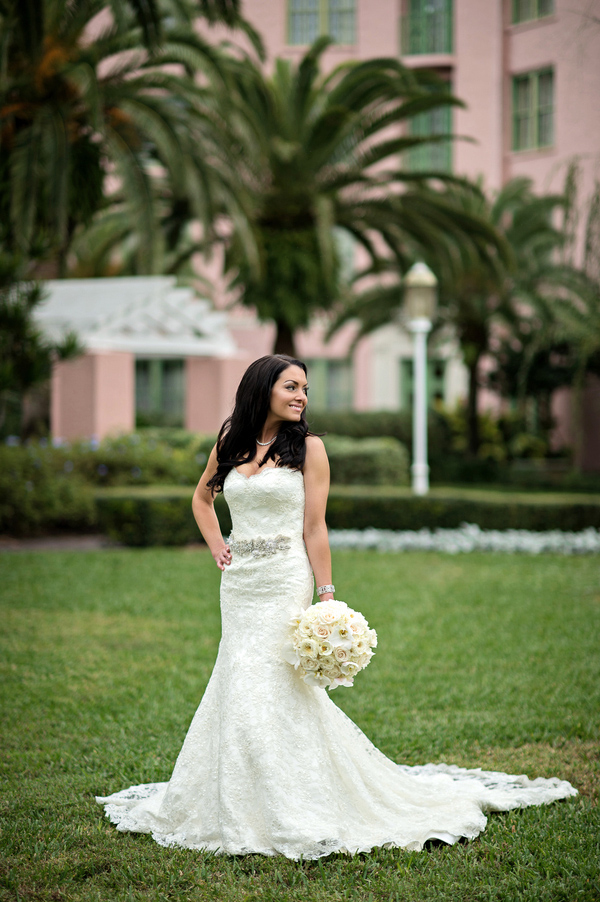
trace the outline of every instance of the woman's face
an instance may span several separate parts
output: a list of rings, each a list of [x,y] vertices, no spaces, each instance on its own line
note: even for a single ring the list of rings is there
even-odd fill
[[[281,372],[272,389],[270,403],[270,413],[280,420],[286,421],[299,422],[303,411],[307,403],[308,386],[304,370],[296,365],[291,365]]]

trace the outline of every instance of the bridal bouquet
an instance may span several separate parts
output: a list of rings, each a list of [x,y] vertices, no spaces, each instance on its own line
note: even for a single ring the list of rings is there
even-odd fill
[[[284,659],[295,667],[300,677],[309,685],[333,689],[339,686],[352,686],[355,674],[366,667],[374,653],[372,649],[377,646],[377,635],[374,629],[370,629],[364,616],[348,607],[343,601],[330,600],[316,603],[290,621],[292,636],[284,647]]]

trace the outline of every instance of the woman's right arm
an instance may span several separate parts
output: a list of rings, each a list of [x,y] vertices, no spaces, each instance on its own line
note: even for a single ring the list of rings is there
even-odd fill
[[[220,526],[214,508],[214,497],[211,489],[207,488],[207,484],[216,472],[217,468],[216,444],[211,453],[207,465],[193,495],[192,504],[193,514],[202,535],[211,552],[220,570],[224,570],[231,562],[231,552],[229,546],[224,543]]]

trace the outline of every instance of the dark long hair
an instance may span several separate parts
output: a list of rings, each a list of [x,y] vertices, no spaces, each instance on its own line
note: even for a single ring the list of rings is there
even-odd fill
[[[306,365],[301,361],[283,354],[263,356],[250,365],[245,372],[237,389],[233,412],[223,423],[217,441],[217,471],[207,484],[214,494],[222,491],[225,479],[232,468],[253,460],[256,456],[256,441],[269,413],[272,388],[281,372],[290,366],[296,365],[306,373]],[[263,466],[269,459],[276,459],[276,466],[302,470],[306,456],[305,440],[309,431],[304,410],[299,422],[282,422],[275,440],[266,450],[259,466]]]

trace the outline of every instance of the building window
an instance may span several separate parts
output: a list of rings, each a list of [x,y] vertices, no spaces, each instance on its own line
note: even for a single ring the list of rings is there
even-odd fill
[[[408,164],[411,171],[429,171],[433,170],[447,172],[451,171],[452,163],[451,145],[449,141],[417,145],[409,150],[408,159]],[[411,121],[410,134],[419,136],[447,134],[451,133],[451,107],[440,107],[415,116]]]
[[[329,35],[339,44],[353,44],[355,40],[355,0],[288,0],[288,43],[292,45],[310,45],[319,35]]]
[[[550,146],[553,142],[554,76],[551,68],[518,76],[513,78],[513,150],[524,150]]]
[[[427,364],[427,384],[428,408],[437,409],[444,405],[445,391],[445,381],[446,361],[441,359],[428,359]],[[411,412],[413,407],[413,360],[409,358],[400,359],[400,398],[401,410]]]
[[[351,360],[346,359],[338,360],[333,360],[322,358],[315,358],[307,361],[309,389],[309,410],[319,411],[328,410],[348,410],[352,408],[353,396],[353,373]]]
[[[136,403],[136,423],[137,427],[150,426],[184,426],[184,409],[185,361],[178,359],[156,359],[136,359],[135,379]]]
[[[554,0],[513,0],[512,13],[512,22],[515,24],[540,18],[550,15],[554,13]]]
[[[408,0],[408,14],[404,16],[401,22],[401,45],[403,54],[417,54],[452,53],[453,44],[452,35],[452,0]]]
[[[410,171],[433,171],[450,172],[452,168],[452,148],[450,140],[418,145],[409,149],[407,156],[407,163]],[[449,135],[452,131],[452,106],[440,106],[412,117],[409,124],[409,134],[414,136]],[[447,93],[450,89],[450,85],[441,89]]]

